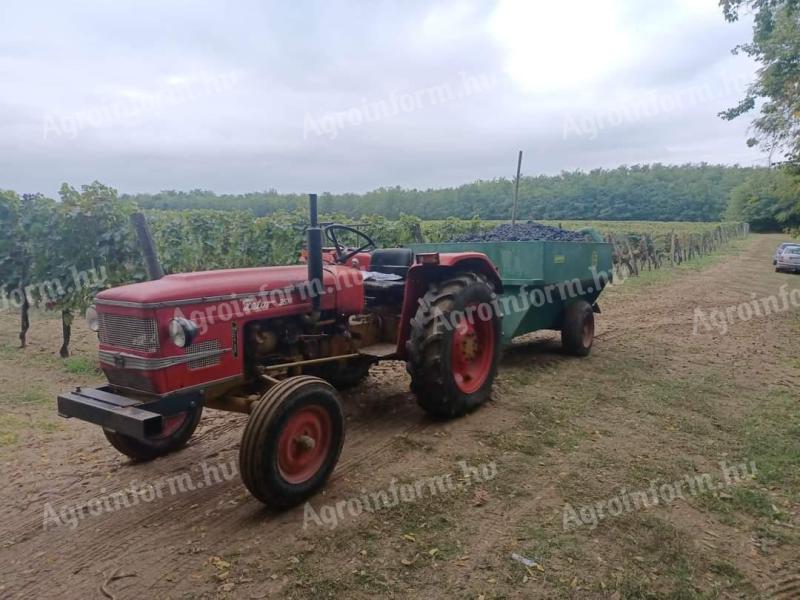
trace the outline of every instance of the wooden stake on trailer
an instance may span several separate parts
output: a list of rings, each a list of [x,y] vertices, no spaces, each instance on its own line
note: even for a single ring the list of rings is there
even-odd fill
[[[515,183],[515,190],[514,201],[512,211],[512,225],[516,225],[517,212],[518,200],[519,184],[521,169],[521,165],[523,153],[520,149],[518,157],[518,162],[516,178]]]

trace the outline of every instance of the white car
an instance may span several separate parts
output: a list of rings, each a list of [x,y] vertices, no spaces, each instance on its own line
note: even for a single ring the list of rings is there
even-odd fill
[[[777,258],[776,268],[776,272],[785,272],[789,271],[794,272],[800,272],[800,245],[792,245],[784,248]]]
[[[796,243],[790,242],[784,242],[779,245],[776,249],[775,253],[773,257],[773,265],[777,265],[778,258],[785,248],[789,246],[796,245],[800,245]]]

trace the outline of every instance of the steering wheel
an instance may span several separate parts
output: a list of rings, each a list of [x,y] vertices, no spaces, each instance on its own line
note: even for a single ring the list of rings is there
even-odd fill
[[[352,257],[361,252],[377,248],[376,244],[370,236],[354,228],[343,225],[335,224],[325,227],[325,237],[334,245],[336,252],[337,262],[341,264],[345,263]],[[366,243],[356,249],[344,246],[339,241],[336,234],[337,230],[341,233],[351,233],[363,239]]]

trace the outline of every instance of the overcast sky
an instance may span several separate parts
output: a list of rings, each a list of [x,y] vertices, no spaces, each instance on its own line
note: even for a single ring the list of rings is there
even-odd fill
[[[126,192],[203,188],[227,193],[275,188],[286,192],[363,191],[381,186],[436,187],[514,174],[517,150],[525,151],[523,173],[534,174],[652,162],[696,162],[764,164],[762,153],[745,147],[749,121],[723,122],[715,114],[737,102],[756,67],[746,58],[731,55],[732,47],[751,38],[750,23],[726,24],[715,0],[574,0],[275,2],[260,0],[150,0],[124,1],[3,0],[0,11],[0,188],[54,195],[64,180],[76,186],[96,179]]]

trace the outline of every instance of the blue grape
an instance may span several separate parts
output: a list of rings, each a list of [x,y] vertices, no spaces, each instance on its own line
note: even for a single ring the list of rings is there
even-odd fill
[[[485,232],[459,235],[453,238],[450,242],[485,242],[508,241],[586,241],[585,236],[580,233],[529,221],[523,224],[504,224]]]

